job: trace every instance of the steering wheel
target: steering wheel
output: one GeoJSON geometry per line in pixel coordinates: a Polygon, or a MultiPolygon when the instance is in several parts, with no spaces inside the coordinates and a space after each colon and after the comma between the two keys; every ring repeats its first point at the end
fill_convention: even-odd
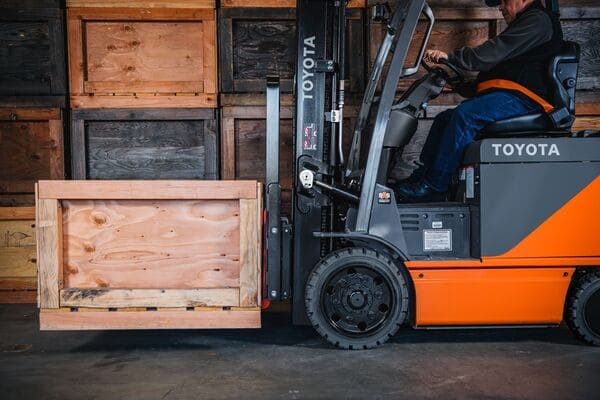
{"type": "Polygon", "coordinates": [[[465,83],[465,77],[458,67],[451,63],[447,60],[440,60],[439,64],[441,64],[445,66],[452,71],[452,74],[448,73],[448,71],[444,69],[439,67],[435,67],[428,64],[422,59],[421,64],[427,72],[440,74],[446,81],[450,87],[454,88],[465,83]]]}

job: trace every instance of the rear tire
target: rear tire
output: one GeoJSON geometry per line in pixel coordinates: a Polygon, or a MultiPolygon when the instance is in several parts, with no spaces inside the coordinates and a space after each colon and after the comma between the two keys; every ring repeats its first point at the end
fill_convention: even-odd
{"type": "Polygon", "coordinates": [[[592,345],[600,346],[600,271],[595,270],[579,275],[571,291],[567,300],[566,315],[565,319],[569,327],[578,338],[592,345]]]}
{"type": "Polygon", "coordinates": [[[309,276],[305,291],[305,304],[308,317],[312,325],[323,338],[336,347],[353,350],[373,348],[382,344],[395,334],[407,318],[409,306],[409,294],[408,279],[401,268],[391,257],[367,248],[357,247],[334,251],[319,262],[309,276]]]}

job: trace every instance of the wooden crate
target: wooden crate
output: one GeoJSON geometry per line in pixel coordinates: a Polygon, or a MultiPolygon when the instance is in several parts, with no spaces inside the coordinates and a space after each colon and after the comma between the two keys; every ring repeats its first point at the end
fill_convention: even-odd
{"type": "Polygon", "coordinates": [[[151,181],[39,181],[37,193],[37,239],[38,253],[40,326],[42,330],[82,329],[260,328],[262,209],[262,185],[254,181],[151,181]]]}
{"type": "Polygon", "coordinates": [[[37,275],[36,260],[35,225],[35,207],[0,207],[0,303],[36,303],[37,275]]]}
{"type": "MultiPolygon", "coordinates": [[[[221,174],[223,179],[256,179],[263,183],[266,175],[266,109],[265,105],[241,106],[223,106],[221,117],[222,136],[221,145],[221,174]]],[[[280,111],[280,181],[282,188],[282,211],[289,212],[291,203],[291,190],[293,182],[293,126],[294,110],[290,96],[283,96],[280,111]]],[[[345,107],[345,117],[344,142],[347,155],[351,142],[354,125],[358,111],[356,107],[345,107]]],[[[256,99],[249,103],[259,104],[256,99]]]]}
{"type": "Polygon", "coordinates": [[[61,110],[57,108],[0,108],[0,206],[34,205],[34,183],[41,179],[64,179],[63,123],[61,110]]]}
{"type": "Polygon", "coordinates": [[[64,23],[60,0],[3,0],[0,4],[0,80],[0,104],[12,106],[38,105],[60,107],[65,107],[66,85],[66,71],[64,37],[64,23]]]}
{"type": "MultiPolygon", "coordinates": [[[[241,93],[262,92],[266,90],[265,81],[266,76],[275,74],[280,77],[282,92],[292,92],[297,50],[295,2],[286,1],[280,2],[252,2],[228,1],[221,4],[219,23],[219,40],[220,50],[219,55],[221,91],[225,93],[241,93]]],[[[346,90],[350,92],[362,92],[365,86],[365,66],[366,39],[364,31],[365,23],[365,10],[358,8],[348,10],[347,54],[346,60],[348,79],[346,90]]]]}
{"type": "Polygon", "coordinates": [[[217,104],[216,32],[214,3],[203,0],[150,2],[150,6],[143,6],[143,2],[87,1],[68,1],[67,19],[71,104],[72,108],[184,108],[203,107],[214,108],[217,104]]]}
{"type": "Polygon", "coordinates": [[[72,170],[74,179],[218,179],[218,154],[216,109],[140,109],[136,110],[124,109],[77,109],[72,112],[71,126],[72,170]]]}

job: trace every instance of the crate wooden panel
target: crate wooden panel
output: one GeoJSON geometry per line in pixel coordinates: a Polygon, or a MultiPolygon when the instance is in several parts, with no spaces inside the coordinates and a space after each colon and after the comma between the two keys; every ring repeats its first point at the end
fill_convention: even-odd
{"type": "MultiPolygon", "coordinates": [[[[297,50],[296,37],[296,8],[264,7],[245,8],[224,8],[220,10],[219,30],[221,91],[225,93],[245,93],[265,91],[265,76],[274,74],[280,77],[282,92],[292,92],[297,50]]],[[[348,9],[347,55],[346,60],[348,79],[347,92],[361,92],[365,85],[365,62],[366,40],[364,32],[365,20],[365,11],[361,9],[348,9]]]]}
{"type": "Polygon", "coordinates": [[[74,179],[218,179],[218,153],[216,109],[204,109],[78,109],[72,111],[71,120],[72,171],[74,179]]]}
{"type": "Polygon", "coordinates": [[[39,181],[36,199],[40,318],[41,329],[126,329],[260,327],[260,302],[262,217],[262,184],[253,181],[39,181]],[[220,322],[215,316],[223,316],[220,322]]]}
{"type": "MultiPolygon", "coordinates": [[[[266,106],[229,106],[223,107],[221,118],[221,130],[222,134],[221,147],[221,174],[223,179],[255,179],[264,183],[266,167],[266,106]]],[[[291,189],[293,181],[293,124],[294,110],[287,98],[283,98],[280,113],[280,181],[282,188],[282,211],[289,211],[291,203],[291,189]]],[[[345,121],[344,138],[346,155],[350,146],[352,131],[357,114],[357,107],[346,107],[345,112],[345,121]]]]}
{"type": "Polygon", "coordinates": [[[64,179],[64,172],[63,126],[62,111],[56,108],[0,108],[0,206],[34,205],[34,182],[40,179],[64,179]]]}
{"type": "Polygon", "coordinates": [[[35,222],[35,207],[0,207],[0,303],[36,303],[37,276],[36,261],[35,222]]]}
{"type": "Polygon", "coordinates": [[[40,104],[59,107],[64,106],[66,93],[66,71],[64,37],[64,22],[59,0],[32,0],[20,1],[6,0],[0,3],[0,58],[0,103],[11,105],[40,104]]]}
{"type": "Polygon", "coordinates": [[[68,37],[71,104],[73,108],[137,108],[216,107],[217,80],[215,8],[85,7],[68,8],[68,37]]]}

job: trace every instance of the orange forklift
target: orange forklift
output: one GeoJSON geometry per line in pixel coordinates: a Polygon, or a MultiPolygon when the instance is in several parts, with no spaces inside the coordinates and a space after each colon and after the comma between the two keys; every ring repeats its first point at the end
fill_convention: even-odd
{"type": "MultiPolygon", "coordinates": [[[[600,134],[596,131],[572,132],[579,53],[578,44],[566,41],[562,52],[551,60],[547,70],[554,94],[551,110],[491,123],[465,153],[461,169],[446,202],[410,204],[397,199],[389,182],[392,161],[415,134],[421,112],[447,85],[451,88],[462,81],[461,71],[451,64],[432,66],[421,61],[436,19],[425,0],[405,0],[388,17],[387,6],[374,6],[371,14],[385,24],[385,32],[362,100],[349,154],[343,154],[345,63],[351,62],[345,52],[345,1],[299,0],[297,6],[298,53],[295,86],[295,161],[292,215],[281,216],[281,187],[279,183],[279,88],[276,76],[267,79],[267,158],[264,291],[265,303],[291,299],[294,324],[310,324],[332,345],[347,349],[365,349],[382,345],[406,323],[418,329],[502,327],[552,327],[565,321],[577,337],[590,344],[600,345],[600,134]],[[418,22],[427,19],[427,28],[416,60],[406,59],[418,22]],[[428,72],[403,93],[397,92],[399,80],[415,74],[422,66],[428,72]]],[[[547,8],[558,13],[557,0],[547,0],[547,8]]]]}

